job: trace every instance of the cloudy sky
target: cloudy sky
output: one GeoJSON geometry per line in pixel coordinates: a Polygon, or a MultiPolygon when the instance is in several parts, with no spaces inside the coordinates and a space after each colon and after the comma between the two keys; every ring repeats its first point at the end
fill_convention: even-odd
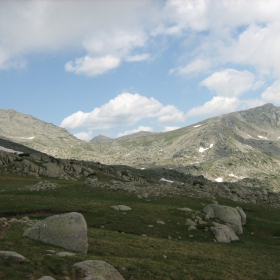
{"type": "Polygon", "coordinates": [[[101,133],[112,138],[143,130],[157,132],[166,131],[189,125],[204,119],[230,112],[254,107],[267,103],[280,104],[280,1],[272,0],[167,0],[82,0],[14,1],[2,0],[0,4],[0,100],[2,109],[13,109],[65,128],[80,139],[88,140],[101,133]]]}

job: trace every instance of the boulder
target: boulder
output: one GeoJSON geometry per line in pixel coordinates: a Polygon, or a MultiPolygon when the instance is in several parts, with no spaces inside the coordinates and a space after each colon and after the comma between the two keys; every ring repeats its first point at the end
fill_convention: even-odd
{"type": "Polygon", "coordinates": [[[3,256],[15,258],[17,261],[22,262],[27,262],[28,260],[23,256],[22,255],[12,251],[0,251],[0,256],[3,256]]]}
{"type": "Polygon", "coordinates": [[[23,237],[24,236],[37,240],[69,250],[77,252],[83,254],[87,254],[88,247],[87,230],[87,225],[85,220],[82,214],[75,212],[70,213],[51,216],[43,220],[38,222],[32,227],[24,231],[23,237]]]}
{"type": "MultiPolygon", "coordinates": [[[[209,204],[202,211],[206,214],[205,218],[207,219],[212,218],[217,218],[229,224],[233,231],[238,234],[242,234],[243,232],[242,225],[242,221],[240,213],[240,210],[227,206],[223,205],[209,204]]],[[[243,210],[241,211],[245,214],[243,210]]],[[[244,216],[243,218],[243,223],[244,221],[244,216]]],[[[246,223],[246,218],[245,221],[246,223]]]]}
{"type": "Polygon", "coordinates": [[[44,276],[38,279],[36,280],[55,280],[53,277],[49,276],[44,276]]]}
{"type": "Polygon", "coordinates": [[[189,219],[186,220],[186,225],[189,226],[197,226],[197,223],[189,219]]]}
{"type": "Polygon", "coordinates": [[[118,205],[114,206],[111,206],[111,208],[115,210],[126,211],[133,210],[129,207],[124,205],[118,205]]]}
{"type": "Polygon", "coordinates": [[[81,268],[86,274],[86,276],[91,277],[100,277],[98,278],[85,278],[88,279],[96,279],[117,280],[124,280],[124,279],[120,273],[111,265],[101,260],[88,260],[81,262],[74,264],[74,266],[81,268]]]}
{"type": "Polygon", "coordinates": [[[239,239],[234,232],[229,226],[220,224],[214,222],[214,227],[210,227],[211,231],[214,233],[215,237],[218,242],[229,243],[232,241],[234,241],[239,240],[239,239]]]}

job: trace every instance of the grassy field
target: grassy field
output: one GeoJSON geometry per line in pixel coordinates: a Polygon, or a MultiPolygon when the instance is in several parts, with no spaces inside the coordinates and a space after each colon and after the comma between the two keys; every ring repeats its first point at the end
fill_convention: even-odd
{"type": "MultiPolygon", "coordinates": [[[[48,256],[44,250],[52,249],[58,251],[66,251],[60,248],[22,237],[23,232],[26,227],[22,225],[13,225],[7,230],[0,230],[0,250],[14,251],[26,257],[30,262],[21,264],[10,258],[0,257],[0,280],[23,279],[34,280],[48,274],[56,279],[82,279],[82,273],[71,265],[77,262],[89,259],[106,261],[115,267],[123,276],[126,280],[179,279],[280,279],[280,237],[280,219],[279,210],[263,205],[239,204],[226,200],[218,199],[219,204],[242,207],[247,215],[247,223],[244,227],[244,234],[239,236],[240,241],[228,244],[213,243],[213,233],[202,230],[188,231],[185,222],[186,218],[191,218],[191,214],[182,213],[177,208],[188,207],[194,210],[202,210],[205,205],[212,202],[206,199],[197,199],[186,196],[177,196],[161,198],[138,199],[136,194],[102,188],[92,188],[83,186],[84,179],[79,181],[67,181],[50,178],[35,179],[27,176],[6,173],[0,171],[0,217],[4,216],[8,218],[28,216],[32,219],[42,219],[54,214],[74,211],[83,213],[88,225],[89,251],[87,256],[77,255],[73,257],[60,258],[56,256],[48,256]],[[46,179],[59,185],[58,189],[46,191],[31,192],[22,188],[46,179]],[[133,209],[125,213],[111,209],[109,206],[123,204],[133,209]],[[157,224],[158,219],[164,221],[165,225],[157,224]]],[[[105,181],[110,178],[100,178],[105,181]]]]}

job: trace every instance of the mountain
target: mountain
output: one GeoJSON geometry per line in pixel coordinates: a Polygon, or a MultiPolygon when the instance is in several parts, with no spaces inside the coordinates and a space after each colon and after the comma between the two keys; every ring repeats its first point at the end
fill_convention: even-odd
{"type": "Polygon", "coordinates": [[[97,136],[96,136],[89,141],[89,142],[96,143],[105,142],[109,142],[113,141],[113,139],[109,137],[103,135],[99,135],[97,136]]]}
{"type": "Polygon", "coordinates": [[[121,141],[131,139],[135,139],[135,138],[147,136],[156,133],[154,133],[147,131],[141,131],[136,133],[135,133],[119,137],[115,139],[113,139],[109,137],[102,135],[95,136],[94,138],[89,141],[89,142],[96,143],[104,142],[121,141]]]}
{"type": "Polygon", "coordinates": [[[228,114],[208,119],[180,129],[164,133],[150,134],[140,137],[122,137],[109,142],[86,142],[78,139],[63,129],[37,119],[31,116],[22,114],[12,110],[0,110],[0,132],[1,136],[29,147],[56,157],[95,161],[110,165],[126,165],[141,169],[151,168],[161,170],[176,170],[184,174],[201,175],[213,181],[236,181],[245,177],[256,178],[267,181],[271,186],[278,187],[280,180],[280,122],[280,108],[276,107],[271,104],[267,104],[256,108],[228,114]]]}

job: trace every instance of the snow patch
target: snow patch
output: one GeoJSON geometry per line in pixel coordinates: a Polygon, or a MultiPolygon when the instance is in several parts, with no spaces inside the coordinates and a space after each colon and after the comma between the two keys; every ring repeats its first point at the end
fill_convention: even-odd
{"type": "Polygon", "coordinates": [[[175,181],[168,180],[164,178],[161,178],[160,181],[172,183],[175,181]]]}
{"type": "Polygon", "coordinates": [[[201,126],[203,125],[194,125],[196,126],[192,126],[196,128],[201,126]]]}
{"type": "Polygon", "coordinates": [[[223,182],[223,178],[221,177],[217,178],[214,180],[217,182],[223,182]]]}
{"type": "Polygon", "coordinates": [[[22,152],[17,151],[10,149],[0,146],[0,150],[7,152],[12,153],[22,154],[22,152]]]}
{"type": "Polygon", "coordinates": [[[31,140],[35,138],[34,136],[30,137],[18,137],[16,138],[24,139],[31,140]]]}
{"type": "Polygon", "coordinates": [[[213,143],[212,145],[211,143],[209,148],[205,148],[201,147],[199,148],[199,152],[202,153],[207,150],[213,147],[213,143]]]}
{"type": "Polygon", "coordinates": [[[265,139],[266,139],[268,138],[260,135],[258,135],[258,138],[265,139]]]}
{"type": "Polygon", "coordinates": [[[232,173],[228,175],[231,177],[233,177],[239,179],[243,179],[246,177],[240,176],[240,177],[235,175],[232,173]]]}

